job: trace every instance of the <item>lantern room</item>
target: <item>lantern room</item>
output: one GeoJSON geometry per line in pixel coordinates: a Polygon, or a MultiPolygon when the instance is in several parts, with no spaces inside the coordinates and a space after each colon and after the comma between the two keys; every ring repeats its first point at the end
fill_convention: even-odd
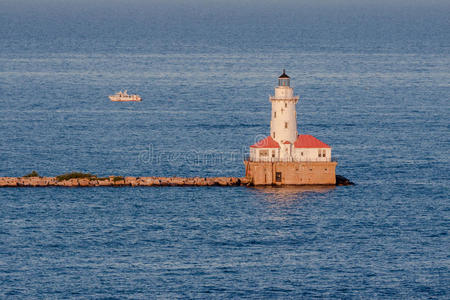
{"type": "Polygon", "coordinates": [[[289,87],[290,85],[290,77],[285,73],[285,69],[283,69],[283,73],[278,79],[278,85],[280,86],[284,86],[289,87]]]}

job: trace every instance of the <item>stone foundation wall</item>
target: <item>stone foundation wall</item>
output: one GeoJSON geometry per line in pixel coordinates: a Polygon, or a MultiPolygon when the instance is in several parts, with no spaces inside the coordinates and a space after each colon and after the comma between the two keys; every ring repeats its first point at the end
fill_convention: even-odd
{"type": "Polygon", "coordinates": [[[337,162],[257,162],[245,161],[246,172],[246,176],[252,185],[336,185],[336,176],[335,171],[337,162]]]}

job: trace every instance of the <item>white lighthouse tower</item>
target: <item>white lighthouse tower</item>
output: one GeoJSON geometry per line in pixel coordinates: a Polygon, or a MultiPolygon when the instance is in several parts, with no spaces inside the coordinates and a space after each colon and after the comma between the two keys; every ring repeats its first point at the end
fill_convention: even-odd
{"type": "Polygon", "coordinates": [[[281,147],[279,157],[282,160],[287,161],[292,158],[292,146],[298,138],[297,126],[296,105],[300,97],[294,95],[293,89],[290,85],[290,77],[286,74],[284,69],[282,74],[278,79],[278,85],[275,89],[274,96],[269,97],[272,104],[271,127],[271,136],[281,147]]]}

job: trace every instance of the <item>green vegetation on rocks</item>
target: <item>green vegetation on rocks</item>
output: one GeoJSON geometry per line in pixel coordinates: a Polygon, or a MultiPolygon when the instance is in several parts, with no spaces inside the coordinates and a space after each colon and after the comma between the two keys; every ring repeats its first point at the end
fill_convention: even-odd
{"type": "Polygon", "coordinates": [[[56,176],[56,179],[59,181],[63,181],[65,180],[85,178],[90,179],[95,179],[97,178],[96,175],[95,175],[89,173],[73,172],[71,173],[67,173],[62,175],[56,176]]]}
{"type": "Polygon", "coordinates": [[[125,179],[124,178],[123,176],[115,176],[113,179],[114,182],[120,181],[125,179]]]}
{"type": "Polygon", "coordinates": [[[38,173],[37,172],[33,170],[32,172],[22,177],[40,177],[38,173]]]}

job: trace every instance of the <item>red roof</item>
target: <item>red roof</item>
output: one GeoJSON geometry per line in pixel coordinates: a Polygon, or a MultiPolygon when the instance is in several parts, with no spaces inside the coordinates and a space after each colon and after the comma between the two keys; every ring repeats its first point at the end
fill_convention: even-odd
{"type": "Polygon", "coordinates": [[[298,135],[297,139],[294,144],[295,148],[331,148],[330,146],[324,143],[318,139],[311,135],[298,135]]]}
{"type": "Polygon", "coordinates": [[[253,148],[280,148],[279,144],[270,136],[267,137],[259,141],[250,147],[253,148]]]}

